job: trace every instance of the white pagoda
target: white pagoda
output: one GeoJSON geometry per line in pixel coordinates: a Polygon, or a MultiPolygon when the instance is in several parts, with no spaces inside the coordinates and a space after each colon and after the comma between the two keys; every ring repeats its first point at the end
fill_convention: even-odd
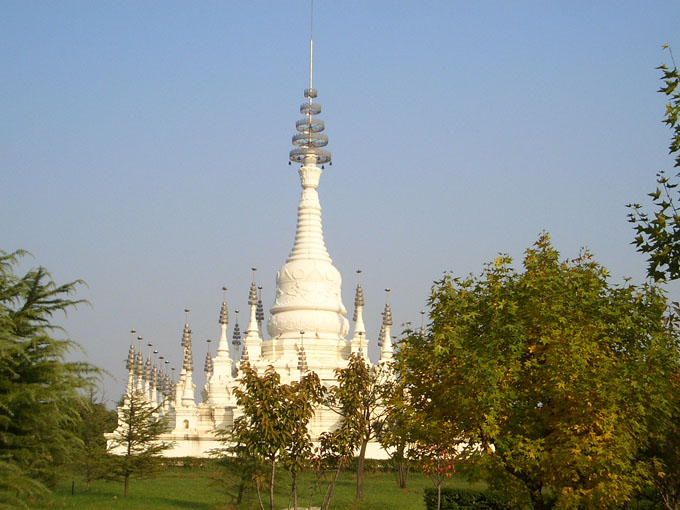
{"type": "MultiPolygon", "coordinates": [[[[362,314],[364,301],[361,283],[356,284],[352,336],[341,294],[342,277],[333,264],[325,245],[322,228],[321,207],[317,190],[325,164],[331,165],[331,154],[325,148],[328,142],[324,122],[318,118],[322,107],[314,101],[318,94],[312,85],[313,41],[310,36],[310,70],[309,87],[304,91],[305,101],[300,108],[303,117],[297,122],[289,164],[298,164],[302,190],[298,206],[296,235],[292,250],[276,276],[276,296],[263,332],[264,311],[253,268],[253,280],[250,288],[248,325],[242,338],[237,313],[232,336],[235,354],[243,341],[241,360],[231,358],[227,330],[229,319],[226,296],[226,288],[219,316],[221,332],[216,355],[207,354],[205,361],[206,383],[201,392],[202,402],[195,402],[193,349],[188,314],[182,336],[183,364],[177,381],[170,377],[167,367],[152,361],[150,352],[144,364],[141,344],[135,349],[134,330],[127,365],[129,373],[127,392],[141,391],[151,403],[163,403],[162,412],[169,424],[167,434],[161,439],[175,442],[174,448],[165,452],[165,456],[206,456],[208,451],[221,446],[215,435],[216,430],[228,429],[240,413],[232,390],[239,385],[238,364],[246,359],[261,374],[271,365],[280,374],[283,384],[298,380],[308,372],[314,371],[326,386],[335,385],[335,370],[346,366],[350,353],[359,353],[368,361],[368,340],[362,314]]],[[[389,361],[393,354],[390,328],[392,321],[390,304],[386,301],[379,338],[379,364],[389,361]]],[[[310,427],[312,438],[338,425],[339,417],[329,409],[318,408],[310,427]]],[[[378,444],[370,444],[368,457],[384,457],[378,444]]]]}

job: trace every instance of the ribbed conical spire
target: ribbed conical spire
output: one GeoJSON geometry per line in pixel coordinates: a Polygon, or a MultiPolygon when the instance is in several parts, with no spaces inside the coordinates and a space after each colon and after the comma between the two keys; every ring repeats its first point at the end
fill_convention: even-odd
{"type": "Polygon", "coordinates": [[[254,266],[252,269],[252,281],[250,289],[248,302],[250,314],[249,323],[246,332],[246,341],[260,340],[259,324],[257,318],[257,303],[258,299],[257,288],[255,277],[256,271],[257,270],[254,266]]]}
{"type": "Polygon", "coordinates": [[[227,335],[227,325],[229,321],[228,316],[226,294],[227,288],[222,286],[223,294],[223,301],[221,307],[219,319],[220,327],[220,337],[218,345],[217,354],[217,358],[229,358],[229,351],[227,335]]]}
{"type": "Polygon", "coordinates": [[[126,390],[126,399],[128,394],[132,393],[135,389],[136,358],[135,353],[134,339],[134,335],[136,332],[133,328],[130,333],[131,333],[131,343],[129,348],[128,355],[126,362],[126,368],[128,371],[128,380],[126,390]]]}
{"type": "Polygon", "coordinates": [[[358,280],[355,293],[354,306],[355,306],[353,319],[355,323],[354,330],[354,334],[352,342],[352,352],[357,352],[362,356],[367,357],[366,332],[363,317],[364,297],[360,279],[362,271],[357,269],[358,280]]]}
{"type": "Polygon", "coordinates": [[[386,301],[385,308],[382,314],[383,318],[381,329],[381,338],[379,342],[380,348],[380,361],[387,361],[391,359],[393,354],[392,339],[390,335],[391,331],[390,330],[392,323],[392,317],[391,308],[389,302],[389,295],[390,289],[386,287],[386,301]]]}
{"type": "Polygon", "coordinates": [[[212,358],[208,352],[206,355],[204,366],[204,371],[208,374],[212,373],[213,369],[213,363],[212,358]]]}
{"type": "Polygon", "coordinates": [[[224,300],[223,300],[220,312],[219,323],[225,325],[227,325],[229,321],[228,316],[228,312],[226,298],[226,287],[223,287],[224,294],[224,300]]]}
{"type": "Polygon", "coordinates": [[[353,319],[355,321],[357,321],[357,311],[364,306],[365,302],[364,301],[363,290],[360,283],[358,283],[356,288],[354,304],[355,308],[353,319]]]}

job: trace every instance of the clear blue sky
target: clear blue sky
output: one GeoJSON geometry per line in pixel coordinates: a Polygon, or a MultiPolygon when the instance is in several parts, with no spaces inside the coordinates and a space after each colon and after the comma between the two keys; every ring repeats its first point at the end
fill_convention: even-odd
{"type": "MultiPolygon", "coordinates": [[[[274,278],[293,244],[299,184],[295,166],[287,166],[287,155],[307,78],[308,1],[68,1],[4,1],[0,21],[0,183],[0,249],[28,248],[35,256],[26,265],[45,265],[59,282],[82,278],[90,285],[80,293],[93,304],[70,314],[64,324],[94,362],[119,379],[104,381],[108,398],[118,398],[126,378],[123,366],[132,327],[178,365],[185,306],[190,308],[197,370],[201,375],[207,337],[217,341],[221,287],[226,284],[233,327],[233,309],[245,310],[251,266],[257,266],[267,308],[273,302],[274,278]]],[[[418,321],[432,282],[448,269],[460,275],[478,271],[499,252],[509,253],[518,261],[544,228],[565,257],[573,257],[586,245],[611,272],[614,284],[625,275],[642,282],[645,262],[629,243],[633,236],[625,204],[646,199],[658,170],[672,168],[667,149],[670,133],[661,121],[665,109],[656,66],[670,59],[660,46],[668,42],[680,57],[680,4],[676,1],[317,1],[315,5],[315,81],[335,163],[323,174],[320,189],[327,247],[344,279],[343,296],[350,315],[356,268],[363,269],[368,335],[376,341],[386,286],[391,287],[394,322],[418,321]]]]}

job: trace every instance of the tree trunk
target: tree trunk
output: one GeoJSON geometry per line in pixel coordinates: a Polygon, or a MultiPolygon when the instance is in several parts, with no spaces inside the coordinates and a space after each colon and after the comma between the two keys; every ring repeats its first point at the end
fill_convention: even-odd
{"type": "Polygon", "coordinates": [[[333,480],[328,489],[322,506],[322,510],[328,510],[334,491],[341,470],[341,466],[342,465],[338,464],[333,480]]]}
{"type": "Polygon", "coordinates": [[[529,492],[532,503],[533,510],[551,510],[554,505],[554,501],[545,501],[542,492],[542,488],[541,485],[530,488],[529,492]]]}
{"type": "Polygon", "coordinates": [[[365,457],[368,441],[368,439],[364,439],[362,442],[358,459],[357,468],[357,481],[356,500],[363,500],[363,481],[364,463],[365,457]]]}
{"type": "Polygon", "coordinates": [[[437,486],[437,510],[441,510],[441,484],[440,482],[437,486]]]}
{"type": "Polygon", "coordinates": [[[245,483],[242,479],[239,485],[238,490],[236,504],[239,505],[241,504],[245,487],[245,483]]]}
{"type": "Polygon", "coordinates": [[[297,474],[296,470],[291,472],[292,478],[292,488],[293,504],[294,510],[297,510],[298,506],[297,482],[297,474]]]}
{"type": "Polygon", "coordinates": [[[126,473],[124,477],[124,497],[128,497],[129,491],[129,480],[130,474],[128,473],[126,473]]]}
{"type": "Polygon", "coordinates": [[[262,495],[261,493],[260,482],[258,478],[256,481],[256,488],[258,499],[258,500],[260,507],[261,510],[264,510],[264,505],[262,499],[262,495]]]}
{"type": "Polygon", "coordinates": [[[274,496],[275,474],[275,460],[272,460],[271,478],[269,492],[270,490],[270,510],[274,510],[274,496]]]}

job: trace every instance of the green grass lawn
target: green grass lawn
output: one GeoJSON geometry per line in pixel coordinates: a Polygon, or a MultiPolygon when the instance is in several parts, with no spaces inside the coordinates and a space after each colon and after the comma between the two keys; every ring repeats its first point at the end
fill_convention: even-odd
{"type": "MultiPolygon", "coordinates": [[[[149,479],[131,479],[129,498],[123,498],[123,482],[101,481],[93,482],[89,490],[85,490],[82,478],[66,476],[50,497],[34,508],[41,509],[106,510],[110,509],[141,510],[227,510],[235,509],[248,510],[259,508],[254,489],[246,492],[243,503],[239,506],[234,504],[235,486],[224,481],[224,476],[212,467],[194,467],[190,468],[170,468],[149,479]],[[71,494],[71,481],[75,481],[75,494],[71,494]]],[[[420,510],[425,508],[423,500],[424,489],[433,485],[423,474],[415,473],[410,476],[407,489],[398,489],[393,473],[366,473],[364,485],[365,500],[359,503],[355,499],[355,478],[353,473],[347,472],[340,477],[330,508],[349,510],[420,510]]],[[[285,472],[277,478],[276,509],[285,509],[288,504],[289,477],[285,472]]],[[[313,478],[312,473],[304,473],[300,485],[299,506],[308,506],[313,478]]],[[[449,487],[470,487],[468,481],[453,477],[444,484],[449,487]]],[[[268,495],[263,493],[263,501],[268,509],[268,495]]],[[[318,506],[322,496],[318,495],[312,503],[318,506]]]]}

